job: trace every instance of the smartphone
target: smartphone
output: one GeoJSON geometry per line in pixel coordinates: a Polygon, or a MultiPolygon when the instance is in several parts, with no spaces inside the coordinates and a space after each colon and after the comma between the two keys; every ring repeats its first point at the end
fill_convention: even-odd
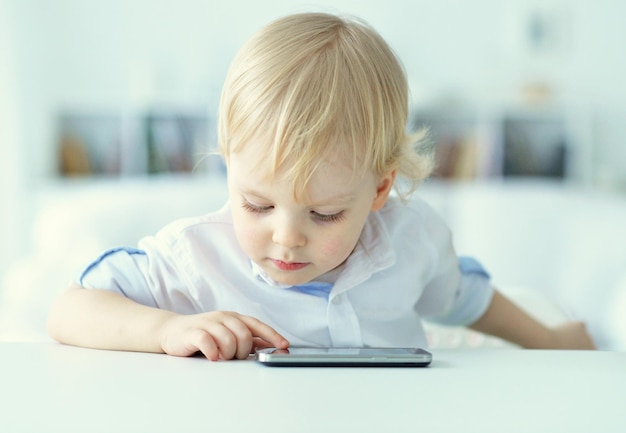
{"type": "Polygon", "coordinates": [[[288,349],[266,348],[255,351],[255,360],[262,364],[270,366],[337,367],[426,367],[432,362],[432,354],[422,348],[410,348],[354,347],[289,347],[288,349]]]}

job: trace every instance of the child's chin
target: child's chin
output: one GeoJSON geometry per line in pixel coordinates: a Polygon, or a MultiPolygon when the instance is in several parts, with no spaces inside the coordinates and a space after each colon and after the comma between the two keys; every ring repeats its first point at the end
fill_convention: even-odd
{"type": "Polygon", "coordinates": [[[297,276],[294,271],[294,275],[285,275],[282,273],[279,275],[270,275],[273,280],[282,285],[287,285],[289,286],[302,285],[310,282],[315,279],[302,276],[297,276]]]}

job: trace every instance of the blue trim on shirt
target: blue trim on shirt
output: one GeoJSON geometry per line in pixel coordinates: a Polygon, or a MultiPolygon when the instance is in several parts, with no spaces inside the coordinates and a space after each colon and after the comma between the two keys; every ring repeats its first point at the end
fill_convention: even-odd
{"type": "Polygon", "coordinates": [[[130,255],[137,254],[147,255],[145,251],[140,249],[129,247],[117,247],[107,250],[99,256],[96,260],[89,264],[81,274],[79,278],[79,284],[83,286],[83,280],[87,273],[100,264],[103,260],[109,256],[118,252],[123,251],[130,255]]]}
{"type": "Polygon", "coordinates": [[[328,300],[329,294],[334,284],[323,282],[313,281],[308,283],[300,285],[296,285],[289,288],[289,290],[292,290],[307,294],[324,298],[328,300]]]}
{"type": "Polygon", "coordinates": [[[481,263],[472,257],[466,256],[462,256],[458,258],[460,271],[465,275],[470,274],[478,274],[490,279],[490,274],[485,270],[481,263]]]}

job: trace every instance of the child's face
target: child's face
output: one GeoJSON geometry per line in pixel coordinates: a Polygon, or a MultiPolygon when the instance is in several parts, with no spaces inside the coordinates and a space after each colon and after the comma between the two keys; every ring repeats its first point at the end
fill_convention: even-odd
{"type": "Polygon", "coordinates": [[[323,163],[311,179],[305,193],[297,202],[294,196],[294,188],[280,170],[273,178],[267,176],[267,170],[259,162],[264,157],[251,144],[235,154],[229,154],[228,179],[235,233],[244,252],[274,280],[279,283],[289,285],[303,284],[312,280],[342,264],[354,249],[370,211],[379,209],[384,205],[395,176],[395,171],[381,177],[369,172],[362,176],[352,178],[351,168],[347,161],[335,160],[323,163]]]}

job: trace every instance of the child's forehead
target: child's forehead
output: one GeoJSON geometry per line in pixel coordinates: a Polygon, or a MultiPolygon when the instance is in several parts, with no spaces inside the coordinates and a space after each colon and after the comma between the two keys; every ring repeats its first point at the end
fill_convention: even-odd
{"type": "Polygon", "coordinates": [[[276,166],[271,163],[271,157],[253,146],[249,146],[230,153],[228,160],[229,178],[245,189],[261,191],[268,190],[277,185],[290,185],[294,196],[299,201],[308,201],[328,190],[340,192],[344,186],[349,189],[350,185],[357,185],[365,171],[362,166],[355,166],[351,160],[345,156],[321,157],[311,160],[306,164],[296,161],[292,155],[286,158],[281,165],[276,166]]]}
{"type": "Polygon", "coordinates": [[[250,169],[259,172],[263,172],[271,177],[277,176],[281,171],[296,172],[309,172],[322,165],[340,166],[351,171],[363,166],[365,149],[354,145],[352,140],[344,140],[333,137],[317,137],[299,141],[273,140],[269,137],[255,135],[244,140],[233,140],[229,149],[227,160],[235,156],[250,169]]]}
{"type": "Polygon", "coordinates": [[[353,166],[351,158],[335,153],[329,156],[319,155],[307,158],[306,161],[298,160],[297,155],[287,155],[278,161],[273,159],[272,152],[260,146],[247,146],[231,153],[228,159],[240,174],[248,176],[257,180],[274,181],[291,178],[295,175],[307,172],[311,173],[322,172],[327,175],[332,175],[338,173],[351,173],[353,166]]]}

